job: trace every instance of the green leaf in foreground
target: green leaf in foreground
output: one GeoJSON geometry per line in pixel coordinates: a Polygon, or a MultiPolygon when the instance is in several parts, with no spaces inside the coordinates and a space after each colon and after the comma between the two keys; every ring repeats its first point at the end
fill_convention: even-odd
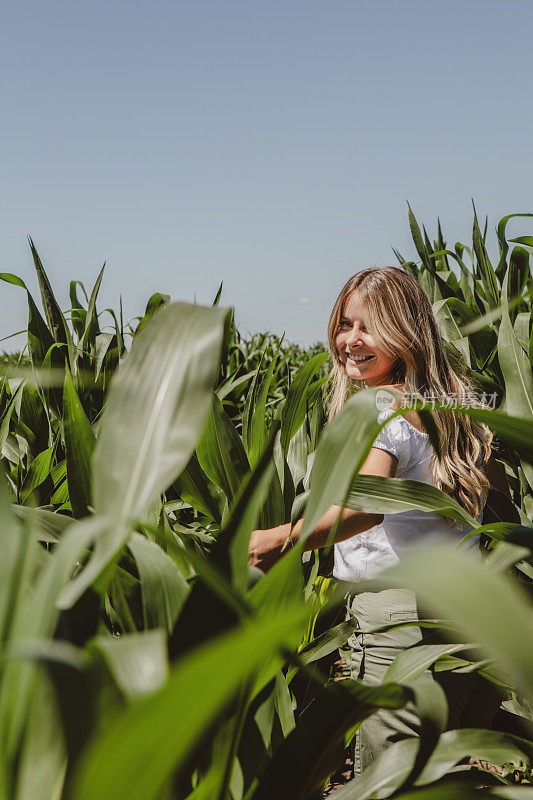
{"type": "Polygon", "coordinates": [[[380,707],[396,709],[403,707],[411,696],[410,691],[396,685],[378,686],[366,686],[356,680],[348,680],[322,688],[299,717],[297,726],[280,746],[262,774],[255,790],[251,796],[255,800],[267,800],[278,795],[280,784],[284,789],[284,796],[296,800],[305,800],[316,796],[315,792],[335,767],[339,746],[342,748],[345,733],[380,707]]]}
{"type": "Polygon", "coordinates": [[[378,433],[388,420],[380,424],[377,420],[376,395],[379,389],[368,389],[355,394],[326,427],[319,445],[310,478],[310,494],[307,504],[300,539],[301,544],[331,505],[342,503],[338,498],[344,498],[347,494],[354,476],[364,462],[378,433]]]}
{"type": "Polygon", "coordinates": [[[451,497],[435,487],[423,482],[413,480],[367,475],[357,475],[354,480],[347,500],[344,505],[355,510],[362,510],[369,513],[395,514],[414,509],[419,509],[429,512],[436,512],[476,528],[480,524],[472,517],[451,497]]]}
{"type": "Polygon", "coordinates": [[[133,531],[129,540],[129,548],[135,559],[141,584],[144,623],[147,628],[162,628],[170,632],[189,592],[190,586],[178,569],[171,557],[156,543],[133,531]]]}
{"type": "Polygon", "coordinates": [[[100,651],[109,669],[121,691],[130,699],[141,697],[161,688],[168,676],[168,660],[166,648],[166,638],[164,632],[160,629],[140,633],[124,634],[119,637],[104,636],[94,637],[90,647],[100,651]]]}
{"type": "Polygon", "coordinates": [[[487,571],[473,555],[442,548],[427,547],[422,551],[413,552],[405,556],[400,563],[379,576],[387,581],[392,580],[399,586],[411,588],[416,592],[424,606],[453,621],[471,641],[475,641],[529,696],[533,696],[533,611],[528,596],[501,574],[487,571]]]}
{"type": "Polygon", "coordinates": [[[113,381],[93,459],[93,504],[96,512],[114,516],[117,520],[97,542],[94,554],[86,567],[65,589],[61,597],[62,608],[72,605],[116,556],[128,537],[132,520],[142,519],[153,504],[187,464],[208,418],[212,389],[218,370],[225,311],[176,303],[158,312],[147,324],[136,338],[128,357],[113,381]]]}
{"type": "MultiPolygon", "coordinates": [[[[533,419],[511,416],[498,410],[492,410],[471,406],[462,406],[457,409],[459,413],[467,415],[478,422],[486,424],[492,430],[511,448],[515,450],[529,463],[533,464],[533,419]]],[[[402,408],[402,412],[409,409],[424,410],[424,402],[416,400],[402,408]]],[[[435,403],[433,408],[450,413],[455,413],[443,404],[435,403]]]]}
{"type": "Polygon", "coordinates": [[[123,518],[140,518],[185,466],[192,453],[209,414],[211,390],[216,377],[220,354],[224,311],[176,302],[157,313],[136,338],[126,361],[113,382],[94,456],[94,505],[97,512],[116,514],[123,518]]]}
{"type": "MultiPolygon", "coordinates": [[[[473,756],[496,764],[511,761],[519,754],[530,760],[533,755],[533,747],[532,743],[518,737],[498,732],[472,729],[446,731],[441,737],[438,744],[421,774],[415,783],[419,786],[435,781],[449,773],[453,766],[466,757],[473,756]]],[[[415,739],[406,739],[392,745],[358,778],[335,792],[335,800],[365,800],[371,797],[388,797],[400,787],[407,777],[414,761],[419,742],[415,739]]],[[[411,797],[424,797],[425,792],[419,790],[421,794],[405,795],[411,797]]],[[[448,796],[458,798],[458,794],[448,796]]],[[[428,788],[429,793],[434,787],[428,788]]]]}
{"type": "Polygon", "coordinates": [[[157,797],[161,787],[174,770],[179,769],[201,736],[213,727],[219,715],[228,705],[244,682],[248,679],[301,629],[304,617],[301,607],[297,605],[283,609],[277,616],[249,625],[196,651],[182,661],[162,690],[134,705],[92,743],[76,775],[72,800],[115,800],[121,796],[131,800],[150,800],[157,797]],[[216,665],[216,680],[213,679],[213,665],[216,665]]]}

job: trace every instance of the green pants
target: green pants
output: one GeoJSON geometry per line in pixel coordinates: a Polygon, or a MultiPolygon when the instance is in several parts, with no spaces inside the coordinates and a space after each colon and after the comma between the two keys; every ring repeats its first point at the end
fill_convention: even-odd
{"type": "MultiPolygon", "coordinates": [[[[351,677],[370,685],[377,685],[382,682],[389,667],[399,653],[412,646],[435,642],[435,632],[431,629],[409,626],[382,633],[368,633],[364,631],[396,622],[416,620],[425,616],[418,611],[415,594],[408,589],[389,589],[379,592],[368,592],[352,596],[349,601],[349,610],[356,618],[361,632],[356,631],[341,652],[350,672],[351,677]]],[[[474,674],[460,674],[447,672],[433,673],[428,669],[421,678],[438,680],[445,692],[449,708],[447,730],[462,727],[488,727],[500,704],[501,696],[498,690],[493,690],[490,684],[474,674]]],[[[355,737],[354,760],[354,771],[355,777],[372,764],[387,746],[393,743],[419,734],[420,722],[414,705],[410,703],[400,710],[379,709],[362,724],[355,737]]]]}

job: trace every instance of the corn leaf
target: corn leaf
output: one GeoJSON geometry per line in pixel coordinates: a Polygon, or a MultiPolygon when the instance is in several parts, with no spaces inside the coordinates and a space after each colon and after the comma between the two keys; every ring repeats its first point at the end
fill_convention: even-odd
{"type": "Polygon", "coordinates": [[[308,390],[313,378],[317,371],[328,358],[328,353],[320,353],[310,359],[299,371],[295,376],[292,382],[282,411],[280,440],[282,449],[286,456],[290,441],[301,427],[305,418],[308,390]]]}
{"type": "Polygon", "coordinates": [[[144,622],[146,628],[161,628],[170,632],[191,588],[177,568],[173,560],[157,544],[135,532],[130,535],[128,546],[135,559],[141,583],[144,622]]]}
{"type": "Polygon", "coordinates": [[[90,647],[100,652],[108,666],[119,688],[128,699],[134,699],[148,695],[160,689],[167,679],[169,670],[166,649],[166,638],[162,630],[153,630],[140,633],[125,634],[117,638],[98,636],[92,640],[90,647]]]}
{"type": "Polygon", "coordinates": [[[213,391],[211,401],[211,411],[204,431],[197,446],[196,451],[199,463],[208,478],[223,490],[230,504],[238,492],[241,482],[249,470],[248,460],[242,443],[231,421],[225,413],[221,402],[213,391]]]}
{"type": "Polygon", "coordinates": [[[68,369],[65,378],[63,393],[63,425],[66,455],[66,462],[69,497],[75,518],[79,518],[86,515],[91,501],[91,460],[95,444],[95,438],[77,393],[68,369]]]}
{"type": "Polygon", "coordinates": [[[95,552],[89,563],[62,594],[62,603],[66,606],[75,602],[116,556],[128,537],[132,520],[143,518],[153,504],[187,464],[208,417],[211,391],[218,369],[224,312],[220,310],[196,307],[177,302],[158,312],[135,339],[127,360],[113,382],[93,460],[93,505],[98,514],[114,515],[118,521],[97,542],[95,552]]]}
{"type": "Polygon", "coordinates": [[[414,509],[419,509],[429,512],[435,512],[456,520],[475,529],[479,527],[477,520],[469,515],[460,504],[444,492],[429,484],[418,481],[369,475],[357,475],[353,480],[348,497],[344,503],[346,507],[371,513],[395,514],[414,509]]]}
{"type": "Polygon", "coordinates": [[[424,551],[413,552],[405,556],[400,564],[386,571],[383,578],[414,590],[424,606],[452,620],[472,640],[478,642],[488,656],[493,658],[527,695],[533,694],[533,648],[524,644],[531,640],[533,627],[530,603],[526,594],[500,574],[486,571],[471,555],[452,551],[448,549],[427,547],[424,551]],[[509,619],[513,619],[513,625],[509,626],[509,619]],[[455,591],[449,592],[452,585],[455,591]]]}
{"type": "Polygon", "coordinates": [[[72,794],[72,800],[114,800],[118,797],[127,797],[131,800],[150,800],[157,797],[164,783],[173,771],[181,767],[199,738],[212,728],[223,709],[227,707],[244,681],[253,675],[263,661],[267,660],[302,626],[302,609],[298,606],[285,609],[260,626],[248,625],[196,651],[182,661],[159,692],[140,701],[120,717],[98,736],[84,757],[77,774],[72,794]],[[217,664],[217,679],[213,680],[213,664],[217,664]]]}

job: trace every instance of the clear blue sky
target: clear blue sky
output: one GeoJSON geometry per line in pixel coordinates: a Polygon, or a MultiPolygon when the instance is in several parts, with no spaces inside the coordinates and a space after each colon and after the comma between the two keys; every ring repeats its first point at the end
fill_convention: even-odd
{"type": "MultiPolygon", "coordinates": [[[[121,293],[127,317],[141,313],[151,292],[167,292],[174,298],[209,303],[224,279],[223,304],[234,305],[242,332],[269,330],[307,344],[324,338],[330,308],[344,280],[362,267],[395,263],[391,245],[413,256],[405,199],[432,232],[439,214],[450,243],[471,238],[472,196],[481,215],[488,214],[491,230],[506,213],[533,211],[533,124],[531,40],[533,5],[529,0],[449,0],[445,3],[411,0],[195,0],[24,2],[4,6],[0,31],[1,140],[0,183],[0,270],[18,273],[38,294],[26,238],[31,233],[63,306],[68,308],[68,282],[76,277],[90,288],[104,260],[107,264],[100,304],[116,307],[121,293]]],[[[20,289],[0,283],[0,337],[26,325],[25,295],[20,289]]],[[[520,219],[509,227],[515,235],[533,233],[530,221],[520,219]]],[[[0,348],[15,349],[11,340],[0,348]]]]}

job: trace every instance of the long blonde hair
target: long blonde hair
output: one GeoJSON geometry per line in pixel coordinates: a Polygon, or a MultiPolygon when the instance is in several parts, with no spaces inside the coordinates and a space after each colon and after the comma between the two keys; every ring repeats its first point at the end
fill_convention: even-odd
{"type": "MultiPolygon", "coordinates": [[[[333,365],[331,373],[332,385],[329,417],[334,416],[345,403],[351,388],[362,389],[364,382],[350,379],[337,351],[336,340],[341,316],[346,299],[354,292],[365,309],[367,329],[378,347],[388,356],[395,359],[391,372],[391,383],[403,383],[406,392],[420,395],[421,399],[432,397],[453,396],[459,402],[466,396],[470,405],[487,407],[478,400],[474,385],[460,363],[451,365],[429,299],[416,279],[402,269],[395,267],[377,267],[364,269],[349,279],[341,290],[332,310],[328,327],[328,336],[333,365]]],[[[492,433],[489,428],[464,415],[432,409],[441,444],[441,460],[433,450],[431,462],[435,486],[452,497],[475,518],[482,510],[482,496],[488,491],[490,484],[483,469],[491,454],[492,433]]]]}

